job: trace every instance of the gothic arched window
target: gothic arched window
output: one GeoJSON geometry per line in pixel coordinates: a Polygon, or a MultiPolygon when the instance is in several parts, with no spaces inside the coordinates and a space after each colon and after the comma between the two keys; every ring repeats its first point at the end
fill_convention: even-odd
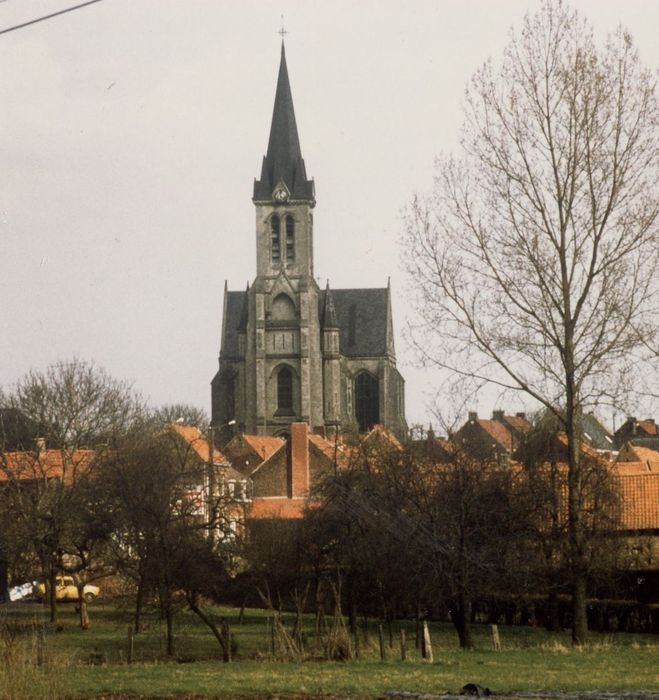
{"type": "Polygon", "coordinates": [[[292,216],[288,215],[286,218],[286,262],[292,262],[295,260],[295,224],[292,216]]]}
{"type": "Polygon", "coordinates": [[[289,367],[285,366],[279,370],[277,377],[277,408],[279,412],[293,414],[293,375],[292,371],[289,367]]]}
{"type": "Polygon", "coordinates": [[[379,422],[379,386],[377,378],[367,372],[362,372],[355,378],[355,413],[360,432],[366,432],[379,422]]]}
{"type": "Polygon", "coordinates": [[[281,249],[280,226],[280,221],[279,216],[273,215],[271,219],[271,256],[272,262],[279,262],[281,258],[281,249]]]}

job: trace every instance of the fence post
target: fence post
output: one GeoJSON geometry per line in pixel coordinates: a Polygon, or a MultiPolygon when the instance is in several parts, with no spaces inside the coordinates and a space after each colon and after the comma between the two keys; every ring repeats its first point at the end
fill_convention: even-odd
{"type": "Polygon", "coordinates": [[[401,658],[402,662],[406,660],[406,637],[404,629],[400,629],[400,642],[401,658]]]}
{"type": "Polygon", "coordinates": [[[431,639],[430,635],[427,621],[423,621],[423,645],[425,649],[425,654],[424,658],[430,663],[433,663],[433,655],[431,639]]]}
{"type": "Polygon", "coordinates": [[[386,654],[384,640],[383,627],[380,623],[378,626],[379,639],[380,657],[381,661],[385,661],[386,657],[386,654]]]}
{"type": "Polygon", "coordinates": [[[491,629],[493,648],[496,651],[500,651],[501,649],[500,637],[498,629],[498,625],[492,623],[491,629]]]}

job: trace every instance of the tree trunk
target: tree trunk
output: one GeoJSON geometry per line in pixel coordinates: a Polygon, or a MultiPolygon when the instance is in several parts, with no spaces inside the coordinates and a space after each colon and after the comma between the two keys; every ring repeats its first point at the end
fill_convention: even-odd
{"type": "Polygon", "coordinates": [[[471,602],[465,595],[460,595],[451,613],[452,621],[457,632],[458,633],[460,648],[465,649],[470,649],[474,646],[471,634],[471,602]]]}
{"type": "Polygon", "coordinates": [[[586,641],[588,628],[587,619],[586,601],[587,581],[585,574],[577,572],[576,571],[572,585],[572,611],[573,615],[572,636],[573,644],[578,646],[583,645],[586,641]]]}
{"type": "Polygon", "coordinates": [[[161,584],[159,594],[161,615],[164,617],[166,625],[166,653],[168,657],[173,657],[175,653],[173,616],[174,612],[173,609],[172,596],[170,588],[161,584]]]}
{"type": "Polygon", "coordinates": [[[555,591],[549,593],[547,604],[547,622],[546,626],[549,631],[556,632],[560,631],[560,627],[559,604],[558,595],[555,591]]]}
{"type": "Polygon", "coordinates": [[[587,630],[586,595],[587,577],[584,565],[584,536],[582,492],[583,480],[581,465],[581,430],[580,409],[576,406],[575,393],[570,380],[574,377],[567,371],[567,397],[566,426],[568,449],[568,533],[571,570],[572,606],[572,641],[575,646],[581,646],[586,642],[587,630]]]}
{"type": "Polygon", "coordinates": [[[48,574],[48,596],[50,611],[50,622],[54,624],[57,622],[56,586],[56,569],[51,565],[48,574]]]}
{"type": "Polygon", "coordinates": [[[140,572],[139,577],[136,595],[134,618],[134,629],[136,633],[140,633],[142,629],[142,625],[141,621],[144,601],[145,593],[145,577],[143,572],[140,572]]]}
{"type": "Polygon", "coordinates": [[[78,598],[78,605],[80,625],[82,630],[89,630],[88,604],[84,596],[84,583],[80,582],[77,584],[78,598]]]}
{"type": "Polygon", "coordinates": [[[225,640],[224,637],[213,621],[197,604],[195,599],[191,596],[187,596],[187,600],[190,608],[209,628],[219,644],[222,651],[223,661],[227,663],[230,659],[230,638],[225,640]]]}

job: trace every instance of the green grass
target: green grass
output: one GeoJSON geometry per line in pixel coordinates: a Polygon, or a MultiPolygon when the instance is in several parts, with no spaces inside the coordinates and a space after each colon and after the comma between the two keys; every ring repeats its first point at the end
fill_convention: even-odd
{"type": "MultiPolygon", "coordinates": [[[[238,658],[231,664],[220,663],[218,645],[204,626],[191,614],[183,611],[176,617],[177,660],[164,661],[164,628],[153,613],[147,616],[148,630],[135,637],[135,664],[125,664],[127,628],[132,617],[129,607],[94,605],[91,609],[92,630],[79,631],[73,605],[60,606],[60,631],[47,631],[44,668],[35,666],[34,635],[26,634],[19,641],[23,660],[15,661],[12,672],[3,672],[0,662],[0,698],[49,698],[68,697],[83,698],[122,694],[165,697],[181,695],[218,696],[285,694],[377,696],[393,690],[435,693],[458,691],[465,682],[477,682],[498,691],[659,690],[659,637],[655,635],[592,635],[590,644],[580,650],[571,649],[568,634],[518,627],[499,627],[503,649],[499,652],[492,651],[488,626],[475,626],[475,650],[460,651],[455,633],[448,624],[432,624],[434,664],[424,663],[414,645],[414,623],[406,622],[394,626],[394,647],[387,647],[387,661],[379,661],[376,623],[370,624],[368,643],[361,639],[361,660],[348,662],[310,661],[295,663],[272,659],[265,611],[248,610],[243,625],[237,625],[237,609],[215,608],[212,613],[228,617],[238,643],[238,658]],[[408,661],[399,659],[398,629],[405,627],[408,641],[408,661]],[[102,665],[91,665],[92,657],[104,659],[102,665]]],[[[4,614],[23,623],[46,620],[46,611],[38,605],[12,605],[4,614]]],[[[308,646],[313,650],[312,620],[308,618],[306,631],[308,646]]]]}

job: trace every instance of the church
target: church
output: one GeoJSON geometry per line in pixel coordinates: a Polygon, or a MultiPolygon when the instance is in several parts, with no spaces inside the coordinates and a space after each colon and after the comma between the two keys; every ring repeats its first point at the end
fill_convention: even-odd
{"type": "Polygon", "coordinates": [[[402,439],[407,433],[404,406],[404,381],[396,366],[390,288],[352,289],[320,289],[314,276],[313,243],[313,215],[316,202],[314,180],[308,178],[300,145],[283,43],[269,140],[259,179],[254,182],[253,198],[256,214],[256,276],[252,285],[241,291],[224,290],[219,369],[212,381],[212,423],[221,442],[237,432],[258,435],[287,435],[293,422],[306,422],[312,431],[330,436],[364,432],[381,423],[402,439]]]}

